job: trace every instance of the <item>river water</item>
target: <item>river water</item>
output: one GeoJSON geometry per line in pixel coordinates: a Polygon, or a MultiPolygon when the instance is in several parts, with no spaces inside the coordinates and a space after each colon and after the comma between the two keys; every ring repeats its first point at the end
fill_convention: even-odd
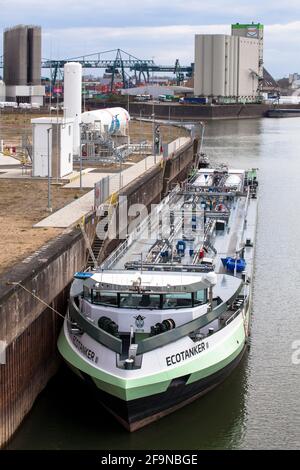
{"type": "Polygon", "coordinates": [[[300,364],[293,363],[293,343],[300,339],[300,125],[300,118],[281,119],[233,120],[212,122],[206,125],[205,150],[214,162],[226,162],[233,167],[242,168],[259,167],[259,215],[258,219],[251,341],[251,347],[239,366],[224,383],[199,400],[171,415],[133,434],[129,434],[92,399],[87,388],[71,373],[64,366],[36,401],[35,405],[9,445],[10,449],[221,449],[300,448],[300,364]]]}

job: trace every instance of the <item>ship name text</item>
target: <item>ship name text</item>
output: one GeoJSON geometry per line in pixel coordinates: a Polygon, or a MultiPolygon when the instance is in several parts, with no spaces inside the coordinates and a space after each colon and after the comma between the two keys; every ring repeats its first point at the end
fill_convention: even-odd
{"type": "Polygon", "coordinates": [[[72,339],[73,343],[75,347],[91,361],[95,363],[98,363],[98,357],[94,351],[90,349],[86,346],[74,335],[73,334],[72,339]]]}
{"type": "Polygon", "coordinates": [[[174,365],[185,360],[190,359],[190,358],[199,354],[206,349],[208,349],[208,342],[204,343],[205,342],[202,342],[197,345],[173,355],[169,356],[166,357],[166,362],[168,367],[169,366],[174,365]]]}

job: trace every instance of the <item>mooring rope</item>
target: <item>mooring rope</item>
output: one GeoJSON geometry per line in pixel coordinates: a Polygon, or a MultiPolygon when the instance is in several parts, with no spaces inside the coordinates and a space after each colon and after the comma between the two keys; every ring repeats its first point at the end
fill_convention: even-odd
{"type": "Polygon", "coordinates": [[[43,299],[39,298],[36,294],[28,289],[23,285],[22,286],[21,282],[7,282],[7,284],[12,285],[17,285],[19,286],[32,296],[43,304],[48,308],[50,309],[59,316],[64,319],[66,318],[66,317],[55,309],[50,305],[46,303],[43,299]]]}

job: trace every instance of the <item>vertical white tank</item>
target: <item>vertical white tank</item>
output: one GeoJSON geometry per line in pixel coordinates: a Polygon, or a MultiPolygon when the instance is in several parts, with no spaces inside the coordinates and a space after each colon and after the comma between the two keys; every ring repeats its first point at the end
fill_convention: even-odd
{"type": "Polygon", "coordinates": [[[4,82],[1,79],[0,82],[0,102],[4,102],[6,99],[6,91],[4,82]]]}
{"type": "Polygon", "coordinates": [[[64,65],[64,107],[65,109],[64,113],[66,118],[70,118],[74,120],[73,137],[73,155],[79,155],[80,143],[80,127],[82,108],[82,68],[81,64],[73,62],[69,62],[64,65]]]}

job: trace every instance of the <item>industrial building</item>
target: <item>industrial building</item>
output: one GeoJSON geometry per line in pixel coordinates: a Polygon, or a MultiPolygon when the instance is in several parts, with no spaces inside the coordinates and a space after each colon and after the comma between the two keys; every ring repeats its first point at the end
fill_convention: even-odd
{"type": "Polygon", "coordinates": [[[215,34],[217,35],[201,34],[195,36],[195,62],[194,85],[194,94],[197,96],[206,96],[221,102],[252,102],[256,101],[259,94],[259,85],[263,75],[263,26],[252,25],[253,30],[244,25],[232,25],[232,35],[215,34]]]}
{"type": "Polygon", "coordinates": [[[255,23],[248,24],[244,24],[236,23],[231,25],[231,32],[232,36],[237,36],[252,39],[258,39],[259,65],[259,69],[258,73],[260,79],[263,79],[263,67],[264,59],[263,61],[264,41],[264,27],[261,23],[253,24],[255,23]]]}
{"type": "Polygon", "coordinates": [[[6,87],[6,97],[7,101],[25,102],[32,103],[43,104],[43,97],[45,93],[45,89],[41,84],[41,28],[38,26],[19,25],[12,28],[6,29],[4,33],[3,43],[4,47],[4,80],[6,87]]]}

